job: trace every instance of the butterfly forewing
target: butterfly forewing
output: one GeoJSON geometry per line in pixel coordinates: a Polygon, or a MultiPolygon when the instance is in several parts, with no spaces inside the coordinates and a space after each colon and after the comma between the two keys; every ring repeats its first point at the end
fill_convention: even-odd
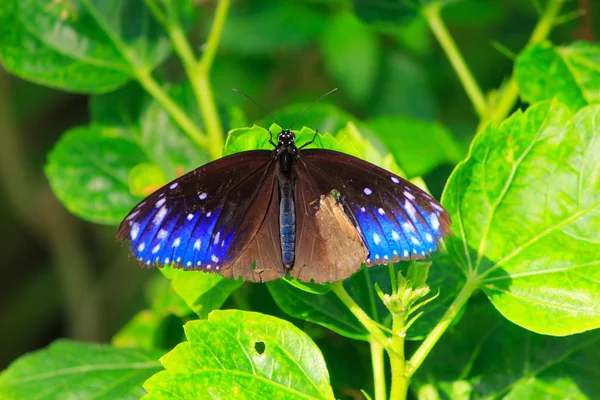
{"type": "Polygon", "coordinates": [[[450,220],[448,214],[435,199],[411,183],[381,168],[354,157],[338,152],[320,149],[311,149],[301,151],[298,169],[305,168],[307,172],[305,176],[311,179],[310,185],[319,193],[328,193],[334,190],[339,192],[339,199],[349,217],[353,222],[367,247],[369,255],[366,261],[367,265],[383,264],[399,260],[416,259],[422,258],[437,248],[438,241],[450,231],[450,220]]]}
{"type": "MultiPolygon", "coordinates": [[[[172,264],[177,267],[190,268],[219,273],[228,277],[242,276],[249,280],[261,281],[260,274],[254,273],[250,262],[246,267],[249,272],[245,272],[237,259],[251,243],[263,225],[268,211],[277,216],[276,211],[271,205],[276,184],[275,171],[276,162],[273,152],[258,150],[234,154],[203,166],[171,182],[155,192],[135,207],[124,220],[119,229],[118,236],[121,240],[131,240],[131,252],[143,265],[172,264]]],[[[259,272],[275,270],[281,275],[281,266],[263,253],[260,266],[259,272]]]]}

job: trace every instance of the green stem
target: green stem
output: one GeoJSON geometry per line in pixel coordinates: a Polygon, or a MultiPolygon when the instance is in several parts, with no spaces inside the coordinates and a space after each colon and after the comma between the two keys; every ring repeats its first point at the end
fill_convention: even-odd
{"type": "Polygon", "coordinates": [[[230,0],[220,0],[217,7],[212,25],[200,64],[201,73],[208,75],[214,59],[219,43],[230,5],[230,0]]]}
{"type": "Polygon", "coordinates": [[[145,69],[140,69],[135,71],[138,80],[142,87],[156,99],[161,105],[173,118],[196,144],[201,147],[207,147],[209,143],[208,139],[188,117],[175,101],[168,95],[154,79],[149,71],[145,69]]]}
{"type": "MultiPolygon", "coordinates": [[[[485,124],[491,120],[502,120],[507,117],[514,107],[518,98],[519,90],[514,73],[513,74],[502,90],[502,94],[496,105],[488,114],[487,118],[482,118],[480,128],[485,124]]],[[[547,38],[551,31],[555,20],[561,9],[564,0],[549,0],[548,4],[536,26],[528,42],[528,46],[541,42],[547,38]]]]}
{"type": "Polygon", "coordinates": [[[429,25],[431,30],[443,49],[450,61],[478,115],[483,118],[487,112],[487,103],[483,93],[473,76],[443,21],[440,15],[441,5],[438,1],[426,6],[423,10],[423,14],[429,25]]]}
{"type": "Polygon", "coordinates": [[[353,299],[347,292],[343,286],[342,281],[332,284],[332,290],[344,304],[367,330],[373,339],[377,341],[382,347],[387,348],[388,346],[388,337],[381,331],[377,325],[353,299]]]}
{"type": "Polygon", "coordinates": [[[374,390],[375,400],[386,400],[386,383],[385,379],[384,354],[384,350],[380,343],[374,340],[370,340],[370,344],[371,358],[372,364],[374,383],[374,390]]]}
{"type": "Polygon", "coordinates": [[[394,351],[389,353],[391,369],[391,388],[390,399],[406,399],[410,380],[406,373],[406,364],[404,352],[404,344],[406,332],[404,328],[405,314],[401,313],[402,314],[392,314],[393,320],[393,335],[391,339],[390,349],[394,351]]]}
{"type": "Polygon", "coordinates": [[[476,289],[478,286],[478,281],[473,277],[468,277],[465,284],[444,315],[413,355],[408,363],[406,374],[409,378],[413,376],[440,338],[476,289]]]}

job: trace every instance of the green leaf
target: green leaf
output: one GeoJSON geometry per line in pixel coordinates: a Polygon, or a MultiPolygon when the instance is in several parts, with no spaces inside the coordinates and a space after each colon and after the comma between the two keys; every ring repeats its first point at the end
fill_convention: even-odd
{"type": "Polygon", "coordinates": [[[457,164],[465,156],[464,152],[452,135],[444,126],[437,122],[424,121],[412,118],[399,116],[377,117],[366,122],[369,129],[376,133],[393,155],[396,161],[409,177],[421,176],[426,174],[443,164],[457,164]]]}
{"type": "MultiPolygon", "coordinates": [[[[92,97],[90,105],[90,113],[94,122],[118,130],[128,137],[137,142],[151,162],[159,166],[165,173],[169,181],[210,161],[208,154],[204,149],[200,149],[181,129],[177,123],[173,121],[168,112],[146,93],[136,84],[130,84],[112,93],[92,97]]],[[[188,82],[174,87],[168,91],[171,96],[198,126],[203,126],[197,103],[188,82]]]]}
{"type": "Polygon", "coordinates": [[[133,167],[129,172],[129,185],[131,193],[136,196],[148,196],[167,182],[167,178],[160,166],[150,163],[142,163],[133,167]]]}
{"type": "Polygon", "coordinates": [[[383,59],[381,75],[374,90],[377,94],[369,104],[369,108],[371,116],[388,115],[404,115],[420,119],[434,120],[438,114],[436,100],[425,72],[426,68],[415,59],[399,52],[386,52],[383,59]]]}
{"type": "Polygon", "coordinates": [[[239,288],[244,283],[240,280],[232,280],[224,278],[216,274],[205,273],[200,271],[187,271],[166,266],[160,269],[170,281],[173,289],[200,318],[206,318],[210,312],[221,307],[231,293],[239,288]]]}
{"type": "MultiPolygon", "coordinates": [[[[110,91],[122,85],[131,78],[131,74],[122,70],[108,68],[85,59],[78,58],[62,52],[47,45],[41,38],[31,33],[24,24],[19,2],[15,0],[0,1],[0,61],[6,70],[24,79],[40,84],[64,90],[87,93],[100,93],[110,91]]],[[[45,2],[46,5],[58,7],[58,3],[51,3],[45,2]]]]}
{"type": "Polygon", "coordinates": [[[162,320],[162,318],[157,316],[150,310],[142,310],[135,315],[130,321],[113,336],[111,342],[115,347],[126,348],[140,348],[149,349],[156,348],[157,338],[162,320]]]}
{"type": "Polygon", "coordinates": [[[235,9],[228,18],[221,38],[220,47],[224,52],[240,55],[262,56],[266,55],[271,56],[276,52],[283,50],[287,52],[297,50],[307,45],[318,36],[322,29],[327,25],[322,14],[305,5],[298,3],[284,1],[275,3],[275,6],[259,8],[252,3],[247,5],[253,8],[243,10],[238,14],[235,9]]]}
{"type": "Polygon", "coordinates": [[[129,170],[147,159],[138,145],[129,139],[114,135],[113,131],[97,126],[73,128],[64,134],[49,155],[45,171],[55,194],[68,210],[84,219],[99,223],[110,224],[118,224],[139,199],[132,196],[129,190],[129,170]]]}
{"type": "Polygon", "coordinates": [[[259,313],[232,310],[228,311],[216,311],[210,314],[208,320],[193,321],[184,325],[188,341],[179,345],[160,360],[166,370],[155,375],[146,381],[144,387],[149,393],[144,399],[218,398],[233,397],[243,399],[270,398],[301,399],[333,399],[334,395],[329,382],[329,375],[321,352],[308,336],[289,322],[259,313]]]}
{"type": "Polygon", "coordinates": [[[586,105],[600,102],[600,50],[600,46],[586,42],[577,42],[567,46],[557,47],[548,42],[527,47],[516,59],[515,72],[521,95],[524,101],[531,103],[544,100],[556,99],[564,103],[574,111],[586,105]]]}
{"type": "Polygon", "coordinates": [[[26,355],[13,362],[9,367],[0,374],[0,398],[7,400],[14,399],[18,400],[31,398],[42,399],[73,398],[104,398],[137,399],[145,393],[141,385],[149,376],[160,370],[159,357],[164,353],[156,350],[130,349],[120,349],[105,345],[59,340],[44,349],[26,355]]]}
{"type": "Polygon", "coordinates": [[[58,52],[100,67],[132,75],[136,69],[151,69],[164,60],[170,51],[170,42],[157,21],[153,17],[143,0],[73,0],[48,3],[48,0],[20,0],[18,4],[19,17],[26,29],[47,46],[58,52]]]}
{"type": "Polygon", "coordinates": [[[338,82],[345,93],[357,103],[364,103],[371,94],[379,68],[379,55],[380,49],[378,39],[373,32],[350,12],[345,12],[336,16],[328,23],[320,41],[326,67],[329,74],[338,82]]]}
{"type": "Polygon", "coordinates": [[[445,334],[414,377],[414,390],[420,392],[441,392],[452,398],[500,398],[513,400],[520,399],[593,399],[600,391],[600,384],[597,379],[600,363],[598,348],[600,334],[596,331],[565,338],[556,338],[528,332],[502,318],[485,302],[471,304],[462,321],[451,331],[445,334]]]}
{"type": "Polygon", "coordinates": [[[452,217],[454,235],[447,240],[449,254],[467,275],[473,275],[496,308],[509,320],[535,332],[554,335],[567,335],[600,327],[600,272],[597,247],[600,242],[600,158],[593,156],[600,152],[600,106],[588,106],[573,115],[566,106],[556,102],[544,102],[531,107],[524,113],[519,111],[499,125],[491,123],[475,138],[468,157],[453,173],[444,192],[443,203],[452,217]]]}

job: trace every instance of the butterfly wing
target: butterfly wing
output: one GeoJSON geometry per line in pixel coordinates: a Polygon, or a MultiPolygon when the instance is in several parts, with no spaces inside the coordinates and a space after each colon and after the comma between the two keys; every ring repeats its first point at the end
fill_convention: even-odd
{"type": "MultiPolygon", "coordinates": [[[[300,180],[312,182],[301,184],[306,186],[312,185],[317,193],[328,193],[334,190],[339,192],[339,199],[348,217],[352,221],[368,250],[367,265],[383,264],[403,260],[424,258],[427,254],[435,250],[440,239],[450,232],[450,219],[448,214],[440,204],[431,196],[411,183],[388,171],[352,156],[334,151],[319,149],[301,150],[297,168],[299,172],[300,180]]],[[[316,201],[314,193],[309,201],[316,201]]]]}
{"type": "Polygon", "coordinates": [[[257,150],[234,154],[207,164],[167,184],[148,197],[133,209],[121,224],[118,233],[119,240],[131,240],[131,253],[144,265],[167,265],[218,273],[229,278],[241,277],[251,281],[261,281],[265,278],[274,279],[285,274],[279,254],[259,246],[271,240],[279,249],[279,234],[272,235],[272,219],[277,217],[278,195],[277,191],[274,152],[257,150]]]}

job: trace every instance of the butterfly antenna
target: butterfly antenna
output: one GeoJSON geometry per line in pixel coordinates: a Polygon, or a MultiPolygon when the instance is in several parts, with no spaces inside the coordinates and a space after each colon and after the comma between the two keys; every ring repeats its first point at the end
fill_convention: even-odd
{"type": "Polygon", "coordinates": [[[300,114],[290,125],[288,129],[288,130],[294,125],[296,121],[308,111],[312,108],[325,97],[334,92],[338,90],[338,88],[335,88],[322,95],[311,105],[300,114]]]}
{"type": "Polygon", "coordinates": [[[251,101],[262,110],[269,116],[281,127],[283,126],[279,121],[264,108],[250,97],[250,96],[239,90],[234,88],[233,90],[236,92],[241,94],[247,98],[251,101]]]}

